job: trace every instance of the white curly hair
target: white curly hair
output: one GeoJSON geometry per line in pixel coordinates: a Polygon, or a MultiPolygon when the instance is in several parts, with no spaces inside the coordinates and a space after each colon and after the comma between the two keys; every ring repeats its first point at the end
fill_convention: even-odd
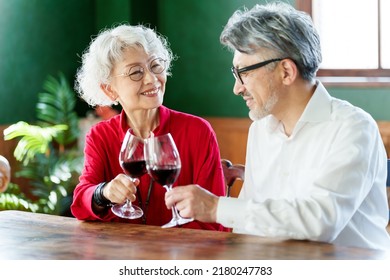
{"type": "Polygon", "coordinates": [[[82,56],[82,65],[78,70],[76,76],[75,89],[81,98],[85,100],[90,106],[110,106],[116,104],[116,102],[108,98],[100,87],[103,84],[109,84],[111,73],[114,66],[118,61],[122,60],[124,51],[129,47],[142,47],[148,55],[155,55],[166,60],[166,73],[170,76],[170,71],[171,63],[174,58],[166,38],[149,28],[141,25],[134,26],[128,25],[122,25],[109,29],[102,30],[91,42],[89,46],[84,52],[82,56]]]}

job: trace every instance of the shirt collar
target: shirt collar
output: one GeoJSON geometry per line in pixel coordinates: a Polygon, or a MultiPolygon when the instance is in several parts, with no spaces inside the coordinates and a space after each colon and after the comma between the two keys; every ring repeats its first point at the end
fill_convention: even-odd
{"type": "Polygon", "coordinates": [[[327,91],[323,85],[320,81],[316,81],[317,87],[300,118],[298,122],[317,122],[326,121],[330,119],[331,115],[331,104],[332,98],[327,91]]]}
{"type": "MultiPolygon", "coordinates": [[[[160,135],[168,133],[170,130],[169,126],[170,126],[169,120],[170,116],[170,110],[166,107],[162,105],[158,108],[159,110],[159,125],[154,129],[153,133],[156,135],[160,135]]],[[[126,121],[126,115],[124,110],[122,110],[120,116],[120,127],[122,134],[122,138],[123,138],[125,134],[130,127],[128,125],[126,121]]]]}
{"type": "MultiPolygon", "coordinates": [[[[316,89],[313,94],[305,108],[305,109],[297,123],[294,129],[296,133],[305,123],[312,122],[319,122],[329,120],[331,116],[331,102],[332,98],[327,91],[321,82],[317,80],[316,83],[316,89]]],[[[278,128],[282,129],[280,126],[280,121],[273,116],[274,115],[270,115],[265,118],[265,124],[268,131],[270,132],[274,131],[278,128]]]]}

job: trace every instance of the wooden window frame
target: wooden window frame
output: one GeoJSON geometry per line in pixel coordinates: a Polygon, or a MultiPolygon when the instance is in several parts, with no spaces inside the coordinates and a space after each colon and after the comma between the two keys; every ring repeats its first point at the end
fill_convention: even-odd
{"type": "MultiPolygon", "coordinates": [[[[390,87],[390,69],[384,69],[378,68],[376,69],[319,69],[317,73],[318,79],[329,86],[352,87],[390,87]]],[[[296,6],[297,9],[305,12],[312,16],[312,0],[295,0],[296,6]]],[[[380,53],[380,45],[379,43],[379,55],[380,53]]]]}

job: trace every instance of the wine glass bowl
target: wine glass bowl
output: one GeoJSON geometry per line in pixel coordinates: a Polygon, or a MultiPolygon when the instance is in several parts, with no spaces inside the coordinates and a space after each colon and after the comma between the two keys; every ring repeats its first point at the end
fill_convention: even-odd
{"type": "MultiPolygon", "coordinates": [[[[124,138],[121,148],[119,156],[119,162],[125,174],[126,174],[133,182],[135,178],[138,178],[147,173],[146,164],[144,156],[144,140],[132,134],[130,130],[128,130],[124,138]]],[[[114,204],[111,209],[114,214],[120,217],[130,219],[135,219],[139,218],[143,215],[143,211],[140,207],[132,205],[131,201],[127,198],[124,204],[114,204]]]]}
{"type": "MultiPolygon", "coordinates": [[[[151,137],[145,140],[145,149],[144,153],[146,162],[146,168],[148,173],[153,179],[155,181],[162,186],[168,191],[172,190],[172,186],[179,176],[181,168],[181,160],[175,143],[170,133],[158,136],[151,135],[151,137]]],[[[180,216],[175,206],[172,206],[172,220],[161,227],[165,228],[172,227],[193,221],[193,219],[185,218],[180,216]]]]}
{"type": "Polygon", "coordinates": [[[157,182],[164,187],[168,191],[170,190],[168,186],[172,185],[176,180],[179,175],[180,171],[180,167],[172,166],[157,166],[149,165],[148,173],[153,179],[153,180],[157,182]]]}
{"type": "Polygon", "coordinates": [[[140,160],[138,161],[123,161],[121,164],[121,166],[125,173],[127,175],[131,178],[138,178],[140,177],[147,172],[146,169],[146,165],[145,160],[140,160]]]}

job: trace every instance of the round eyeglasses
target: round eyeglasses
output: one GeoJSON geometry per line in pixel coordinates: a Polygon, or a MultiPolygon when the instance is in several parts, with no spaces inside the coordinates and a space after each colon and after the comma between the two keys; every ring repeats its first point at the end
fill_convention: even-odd
{"type": "Polygon", "coordinates": [[[245,67],[241,68],[237,68],[233,67],[231,69],[232,73],[236,80],[239,80],[243,86],[244,83],[242,79],[241,74],[242,73],[260,68],[269,64],[273,62],[280,61],[286,58],[275,58],[277,59],[272,59],[268,60],[255,64],[245,67]]]}
{"type": "MultiPolygon", "coordinates": [[[[131,80],[135,81],[139,81],[143,79],[145,75],[145,68],[140,65],[136,65],[129,68],[128,72],[116,75],[115,77],[120,76],[126,76],[130,78],[131,80]]],[[[161,58],[156,58],[152,60],[151,60],[148,65],[147,65],[150,72],[154,74],[160,74],[165,71],[166,67],[166,60],[161,58]]]]}

